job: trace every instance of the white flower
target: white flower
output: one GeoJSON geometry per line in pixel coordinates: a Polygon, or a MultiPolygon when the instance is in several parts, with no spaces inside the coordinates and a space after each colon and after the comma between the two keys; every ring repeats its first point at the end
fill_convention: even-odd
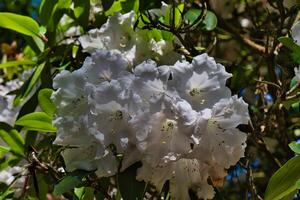
{"type": "Polygon", "coordinates": [[[299,45],[300,45],[300,21],[299,21],[295,23],[291,29],[291,35],[295,42],[299,45]]]}
{"type": "Polygon", "coordinates": [[[295,79],[300,85],[300,65],[297,70],[296,66],[294,69],[295,75],[295,79]]]}
{"type": "Polygon", "coordinates": [[[247,135],[236,129],[238,125],[248,123],[249,117],[247,104],[236,96],[231,97],[230,91],[225,85],[227,79],[231,76],[222,65],[216,63],[214,59],[205,54],[195,57],[191,63],[184,61],[179,61],[174,65],[157,66],[156,62],[148,59],[131,69],[123,52],[113,50],[97,49],[85,61],[81,68],[73,72],[63,71],[54,78],[54,86],[57,90],[53,95],[53,100],[57,107],[57,111],[54,123],[57,127],[57,135],[55,143],[66,147],[62,154],[68,171],[72,171],[76,169],[95,170],[98,176],[110,176],[116,174],[119,165],[113,153],[123,154],[122,166],[121,170],[125,170],[128,166],[140,160],[144,165],[138,171],[137,179],[153,183],[159,191],[163,188],[165,181],[170,180],[170,191],[173,199],[189,199],[189,189],[195,190],[199,198],[210,199],[214,197],[214,191],[212,186],[207,183],[209,178],[213,183],[222,181],[228,168],[236,163],[243,156],[247,135]]]}
{"type": "Polygon", "coordinates": [[[144,162],[142,168],[138,169],[137,178],[139,180],[143,180],[149,182],[155,186],[159,192],[162,190],[164,184],[168,179],[170,182],[170,194],[172,199],[177,200],[186,200],[190,199],[189,194],[189,189],[192,189],[197,194],[198,198],[205,199],[212,199],[215,193],[213,187],[209,185],[207,181],[209,177],[214,176],[215,178],[219,177],[223,177],[227,174],[223,170],[219,171],[214,169],[214,166],[208,166],[207,164],[199,162],[195,159],[181,159],[177,161],[170,163],[166,166],[162,168],[154,168],[150,165],[145,163],[144,162]]]}
{"type": "Polygon", "coordinates": [[[155,167],[162,166],[171,161],[174,161],[191,151],[191,143],[193,142],[191,137],[192,129],[190,118],[187,113],[193,115],[193,111],[196,114],[188,103],[184,100],[165,97],[159,103],[155,102],[154,105],[150,105],[149,109],[134,116],[130,122],[136,134],[136,146],[143,156],[143,160],[155,167]]]}
{"type": "MultiPolygon", "coordinates": [[[[170,193],[173,199],[189,199],[189,189],[194,190],[199,198],[204,199],[212,199],[214,196],[214,191],[212,186],[208,184],[208,178],[213,182],[221,182],[226,175],[226,169],[235,164],[244,155],[245,144],[247,136],[235,128],[240,124],[244,124],[248,122],[249,118],[247,104],[242,100],[234,96],[229,99],[222,99],[211,109],[206,109],[197,114],[190,109],[184,109],[183,116],[185,116],[189,125],[194,123],[194,134],[190,138],[195,140],[190,143],[191,150],[186,154],[163,166],[153,166],[153,160],[143,160],[143,166],[138,170],[137,179],[152,183],[160,192],[166,180],[170,180],[170,193]]],[[[148,157],[150,153],[163,149],[159,145],[142,158],[148,157]]],[[[181,145],[177,143],[176,145],[183,146],[187,138],[181,138],[181,145]]],[[[187,107],[185,104],[180,107],[187,107]]],[[[158,119],[156,122],[159,123],[158,119]]]]}
{"type": "Polygon", "coordinates": [[[201,111],[195,124],[195,130],[194,135],[196,144],[193,151],[189,156],[191,158],[196,158],[212,166],[215,165],[220,166],[227,169],[234,164],[243,156],[246,144],[247,135],[236,128],[239,124],[245,124],[249,122],[248,106],[242,99],[238,99],[236,95],[228,99],[222,99],[214,105],[212,109],[206,109],[201,111]]]}
{"type": "Polygon", "coordinates": [[[56,76],[53,85],[57,90],[52,97],[53,101],[56,105],[57,111],[54,122],[57,128],[57,136],[54,142],[55,144],[62,145],[67,147],[63,154],[68,171],[79,169],[92,170],[97,169],[96,173],[100,176],[107,176],[112,175],[116,172],[117,166],[114,155],[109,151],[109,147],[112,143],[116,147],[118,152],[124,152],[127,146],[130,142],[130,128],[127,122],[130,118],[129,114],[137,104],[134,100],[134,96],[129,89],[132,81],[133,75],[126,71],[127,64],[119,53],[103,50],[97,50],[92,56],[87,58],[81,68],[73,72],[63,71],[56,76]]]}
{"type": "Polygon", "coordinates": [[[136,16],[133,11],[125,14],[116,13],[108,19],[106,23],[102,25],[101,29],[93,29],[89,31],[87,35],[81,36],[79,39],[84,51],[91,53],[98,49],[104,49],[116,51],[122,54],[125,59],[131,67],[147,59],[158,59],[162,63],[172,63],[180,58],[180,55],[173,51],[172,43],[162,40],[156,41],[148,36],[146,31],[138,29],[134,30],[134,25],[136,20],[136,16]]]}
{"type": "Polygon", "coordinates": [[[230,97],[231,93],[229,89],[225,86],[226,80],[232,75],[225,71],[224,66],[216,63],[212,57],[210,57],[206,54],[201,54],[193,59],[192,63],[185,62],[178,62],[173,66],[162,66],[158,68],[161,73],[167,80],[168,89],[172,90],[177,91],[180,96],[185,99],[191,104],[193,108],[197,110],[210,107],[214,105],[220,98],[226,98],[230,97]]]}

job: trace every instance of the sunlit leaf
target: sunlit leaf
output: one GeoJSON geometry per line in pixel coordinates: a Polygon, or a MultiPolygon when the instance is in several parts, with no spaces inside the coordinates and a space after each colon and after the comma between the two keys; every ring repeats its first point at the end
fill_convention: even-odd
{"type": "Polygon", "coordinates": [[[271,178],[269,181],[265,194],[265,200],[278,200],[288,195],[299,188],[300,170],[300,156],[296,156],[288,161],[277,171],[275,173],[271,178]]]}
{"type": "Polygon", "coordinates": [[[16,67],[22,65],[35,65],[36,63],[30,60],[19,60],[15,61],[10,61],[3,63],[0,64],[0,69],[2,69],[12,67],[16,67]]]}
{"type": "Polygon", "coordinates": [[[23,126],[28,130],[32,130],[46,132],[56,132],[56,128],[52,125],[52,119],[50,116],[43,112],[36,112],[25,115],[16,121],[16,125],[23,126]]]}
{"type": "Polygon", "coordinates": [[[4,12],[0,12],[0,27],[10,29],[23,34],[30,36],[37,36],[39,33],[39,26],[37,22],[31,18],[29,17],[16,14],[12,13],[4,12]]]}
{"type": "Polygon", "coordinates": [[[39,105],[45,113],[49,115],[49,116],[53,116],[53,115],[55,111],[55,106],[51,100],[51,96],[54,90],[46,88],[41,90],[40,89],[38,96],[39,105]]]}

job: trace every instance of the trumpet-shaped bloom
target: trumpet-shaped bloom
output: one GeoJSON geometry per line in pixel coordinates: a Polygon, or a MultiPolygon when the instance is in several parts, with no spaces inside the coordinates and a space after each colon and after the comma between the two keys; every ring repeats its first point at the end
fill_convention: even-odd
{"type": "Polygon", "coordinates": [[[80,37],[79,40],[84,51],[91,53],[95,52],[98,49],[105,49],[109,50],[116,51],[122,54],[124,58],[128,63],[131,67],[149,58],[158,60],[162,63],[170,63],[174,62],[180,58],[180,55],[173,51],[173,46],[171,42],[162,40],[156,41],[148,36],[146,31],[138,29],[134,30],[135,23],[136,17],[133,11],[128,13],[124,14],[117,13],[109,18],[107,22],[99,29],[94,29],[90,30],[88,34],[80,37]]]}

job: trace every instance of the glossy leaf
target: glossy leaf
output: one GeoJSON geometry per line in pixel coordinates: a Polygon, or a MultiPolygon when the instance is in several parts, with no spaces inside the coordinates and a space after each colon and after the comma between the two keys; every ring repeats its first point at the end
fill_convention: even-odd
{"type": "Polygon", "coordinates": [[[200,9],[196,9],[194,8],[189,10],[185,13],[184,17],[184,21],[185,19],[186,23],[191,24],[195,23],[195,22],[197,19],[201,14],[201,10],[200,9]]]}
{"type": "Polygon", "coordinates": [[[0,137],[9,147],[11,152],[12,152],[18,155],[23,155],[24,153],[24,143],[23,139],[20,134],[17,130],[12,129],[9,131],[7,131],[3,129],[1,129],[0,132],[0,137]]]}
{"type": "Polygon", "coordinates": [[[43,112],[36,112],[25,115],[16,121],[16,125],[23,126],[28,130],[32,130],[46,132],[56,132],[56,128],[52,125],[52,119],[50,116],[43,112]]]}
{"type": "Polygon", "coordinates": [[[16,14],[12,13],[4,12],[0,12],[0,27],[10,29],[23,34],[30,36],[37,36],[39,33],[39,26],[37,22],[31,18],[29,17],[16,14]]]}
{"type": "Polygon", "coordinates": [[[77,170],[75,171],[70,173],[66,176],[56,185],[55,184],[54,191],[54,195],[60,195],[64,193],[69,191],[69,190],[73,189],[79,185],[82,181],[84,177],[93,172],[81,170],[77,170]]]}
{"type": "Polygon", "coordinates": [[[45,66],[45,63],[42,63],[37,67],[32,75],[28,81],[24,84],[20,90],[20,93],[18,93],[14,101],[14,105],[17,105],[25,99],[30,93],[37,83],[43,70],[45,66]]]}
{"type": "Polygon", "coordinates": [[[217,24],[217,19],[216,15],[212,12],[211,11],[207,11],[206,15],[203,21],[204,27],[205,30],[210,31],[216,28],[217,24]]]}
{"type": "Polygon", "coordinates": [[[39,105],[44,112],[50,116],[54,116],[53,115],[55,112],[55,106],[51,100],[51,96],[54,90],[46,88],[41,90],[40,89],[38,96],[39,105]]]}
{"type": "Polygon", "coordinates": [[[288,161],[277,171],[275,173],[271,178],[269,181],[265,194],[265,200],[278,200],[288,195],[296,190],[300,185],[299,186],[300,172],[299,174],[300,168],[300,156],[296,156],[288,161]]]}

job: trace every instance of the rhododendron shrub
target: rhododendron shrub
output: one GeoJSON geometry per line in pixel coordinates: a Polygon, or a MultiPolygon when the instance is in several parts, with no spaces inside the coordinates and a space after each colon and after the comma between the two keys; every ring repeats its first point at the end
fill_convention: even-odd
{"type": "MultiPolygon", "coordinates": [[[[162,65],[150,59],[153,55],[139,49],[141,44],[146,40],[139,41],[139,35],[133,29],[133,13],[122,14],[115,14],[98,30],[91,31],[80,39],[83,49],[90,52],[91,56],[86,58],[81,68],[73,72],[63,71],[54,77],[54,92],[52,96],[57,112],[53,123],[58,129],[54,143],[68,147],[62,154],[66,164],[67,170],[72,171],[76,169],[95,170],[98,176],[110,176],[117,173],[117,159],[110,149],[109,145],[114,145],[118,154],[123,154],[121,165],[123,171],[131,164],[141,161],[142,165],[137,174],[138,179],[154,184],[159,192],[167,180],[171,181],[170,189],[172,197],[182,199],[188,198],[188,190],[193,187],[200,198],[213,198],[214,194],[213,188],[208,184],[207,179],[218,180],[224,178],[227,169],[238,161],[244,154],[246,143],[247,135],[236,128],[241,124],[247,124],[249,120],[248,105],[240,98],[233,96],[225,84],[231,74],[227,73],[224,67],[206,54],[202,54],[193,58],[192,63],[185,60],[179,60],[172,64],[162,65]],[[179,180],[189,179],[185,175],[193,178],[183,185],[179,180]],[[117,27],[121,29],[114,34],[112,29],[117,27]],[[144,58],[148,58],[135,66],[132,64],[140,61],[144,58]],[[143,57],[138,54],[143,52],[143,57]]],[[[143,46],[152,46],[150,41],[143,46]]]]}
{"type": "Polygon", "coordinates": [[[214,0],[196,1],[171,0],[164,2],[153,0],[46,0],[34,1],[16,0],[12,3],[5,0],[0,5],[0,138],[0,199],[58,199],[99,200],[122,199],[126,200],[141,199],[190,200],[199,199],[264,199],[269,200],[298,199],[300,155],[299,137],[300,31],[298,7],[293,0],[281,1],[225,1],[221,3],[214,0]]]}

